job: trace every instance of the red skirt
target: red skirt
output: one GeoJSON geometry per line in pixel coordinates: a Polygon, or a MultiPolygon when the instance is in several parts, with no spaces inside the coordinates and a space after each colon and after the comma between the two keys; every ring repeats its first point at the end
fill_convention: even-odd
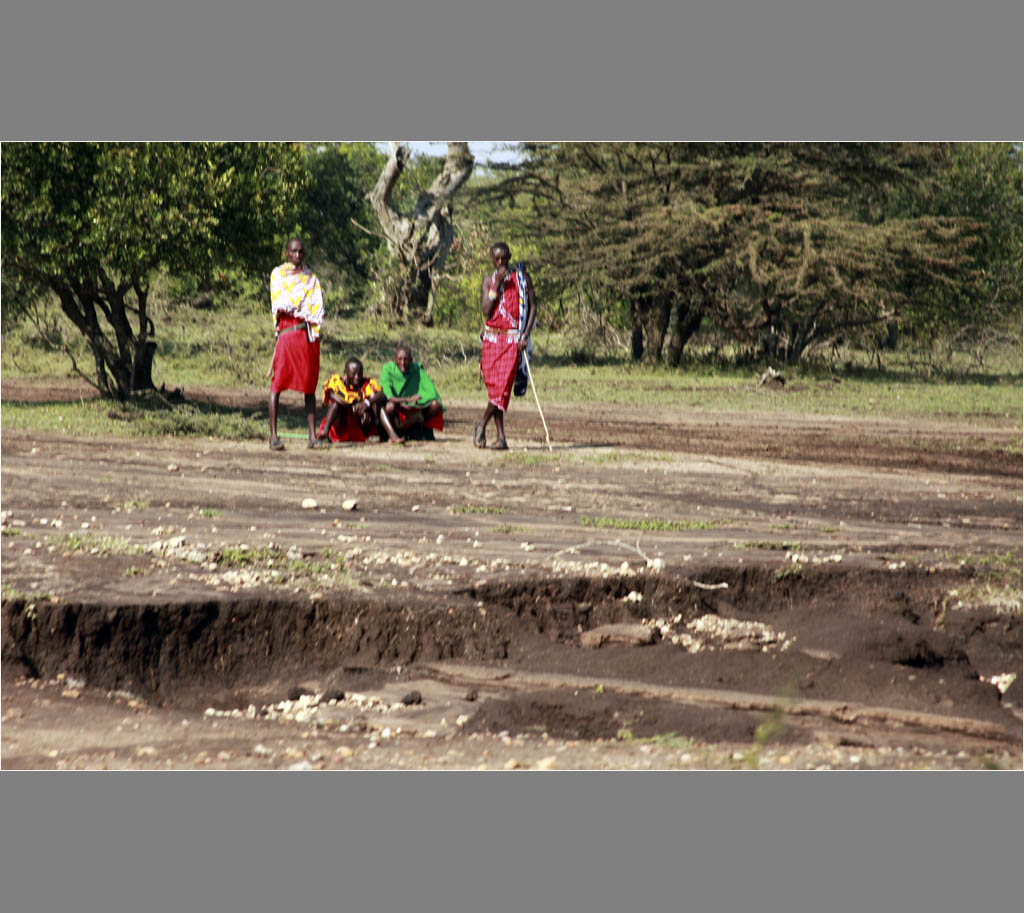
{"type": "MultiPolygon", "coordinates": [[[[441,412],[427,420],[423,423],[425,427],[437,431],[443,431],[444,427],[444,413],[441,412]]],[[[396,409],[398,416],[399,422],[403,423],[410,413],[398,405],[396,409]]]]}
{"type": "Polygon", "coordinates": [[[499,334],[497,343],[483,338],[481,356],[481,370],[487,389],[489,401],[503,412],[507,411],[520,357],[517,341],[505,338],[499,334]]]}
{"type": "MultiPolygon", "coordinates": [[[[364,442],[368,439],[350,407],[340,410],[332,425],[327,431],[328,438],[333,442],[364,442]]],[[[320,421],[319,434],[323,436],[326,416],[320,421]]],[[[369,433],[379,436],[379,431],[375,422],[369,433]]]]}
{"type": "Polygon", "coordinates": [[[281,316],[278,322],[279,335],[276,343],[273,360],[273,376],[271,380],[271,392],[275,393],[285,390],[295,390],[304,394],[316,393],[320,370],[320,342],[319,338],[310,344],[305,328],[284,332],[288,328],[304,322],[301,319],[289,316],[281,316]]]}

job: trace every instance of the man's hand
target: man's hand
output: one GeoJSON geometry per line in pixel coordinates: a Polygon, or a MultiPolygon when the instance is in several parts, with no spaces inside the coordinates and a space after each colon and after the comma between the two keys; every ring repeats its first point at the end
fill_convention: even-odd
{"type": "Polygon", "coordinates": [[[503,265],[496,270],[494,285],[495,290],[499,290],[509,274],[507,268],[503,265]]]}
{"type": "Polygon", "coordinates": [[[518,350],[520,354],[525,352],[529,344],[529,335],[524,334],[520,338],[518,342],[518,350]]]}

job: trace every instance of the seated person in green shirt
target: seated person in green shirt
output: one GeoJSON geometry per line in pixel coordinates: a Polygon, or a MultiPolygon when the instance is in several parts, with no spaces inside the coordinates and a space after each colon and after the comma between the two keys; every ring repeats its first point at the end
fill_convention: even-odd
{"type": "Polygon", "coordinates": [[[392,425],[400,435],[408,431],[412,432],[411,436],[434,440],[433,431],[444,430],[443,406],[437,391],[421,363],[413,361],[410,347],[403,344],[398,347],[394,361],[383,364],[380,377],[381,387],[388,398],[384,410],[392,425]]]}

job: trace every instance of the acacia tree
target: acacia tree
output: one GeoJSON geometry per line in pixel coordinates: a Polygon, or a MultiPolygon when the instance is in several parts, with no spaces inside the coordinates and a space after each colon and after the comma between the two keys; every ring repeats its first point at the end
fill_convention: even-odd
{"type": "Polygon", "coordinates": [[[1016,143],[963,143],[945,147],[941,171],[935,185],[927,188],[911,187],[889,201],[889,209],[896,218],[914,212],[971,224],[974,229],[964,252],[974,268],[967,281],[952,287],[935,281],[928,272],[907,276],[906,302],[899,315],[899,327],[922,345],[942,341],[948,353],[956,348],[972,350],[978,363],[983,364],[985,347],[994,341],[1020,337],[1022,290],[1022,147],[1016,143]]]}
{"type": "Polygon", "coordinates": [[[629,306],[632,358],[678,364],[682,347],[706,318],[748,352],[764,351],[788,361],[798,361],[811,347],[878,331],[906,298],[907,277],[927,274],[947,288],[959,288],[966,279],[965,221],[908,213],[895,217],[885,210],[895,190],[913,185],[925,190],[933,184],[942,155],[935,144],[753,144],[602,143],[598,144],[523,144],[524,163],[488,192],[497,198],[516,190],[528,193],[533,218],[562,282],[589,290],[591,299],[617,298],[629,306]]]}
{"type": "Polygon", "coordinates": [[[4,145],[2,182],[3,264],[6,303],[21,307],[46,290],[56,295],[62,311],[86,340],[94,360],[94,370],[88,373],[73,362],[73,369],[108,397],[126,399],[132,392],[151,388],[156,329],[148,309],[150,280],[158,269],[208,278],[217,264],[261,269],[276,256],[282,226],[289,225],[294,202],[306,179],[298,150],[290,146],[263,144],[16,143],[4,145]]]}
{"type": "Polygon", "coordinates": [[[431,325],[434,300],[435,276],[443,269],[454,240],[453,219],[453,198],[472,173],[474,161],[467,142],[450,142],[442,169],[428,189],[420,193],[411,213],[402,213],[394,199],[395,187],[409,160],[409,150],[405,145],[393,142],[389,144],[390,153],[369,198],[387,241],[389,250],[398,263],[397,280],[393,288],[386,288],[383,293],[389,299],[384,306],[404,319],[414,316],[426,325],[431,325]]]}
{"type": "Polygon", "coordinates": [[[737,195],[739,217],[729,255],[711,270],[719,277],[712,312],[715,322],[748,349],[793,363],[813,348],[845,340],[871,344],[908,304],[913,277],[928,276],[930,282],[950,289],[965,288],[973,268],[965,252],[973,225],[968,220],[936,217],[909,210],[897,216],[887,213],[890,198],[912,186],[928,193],[940,176],[945,149],[937,144],[764,144],[742,171],[743,181],[737,195]]]}

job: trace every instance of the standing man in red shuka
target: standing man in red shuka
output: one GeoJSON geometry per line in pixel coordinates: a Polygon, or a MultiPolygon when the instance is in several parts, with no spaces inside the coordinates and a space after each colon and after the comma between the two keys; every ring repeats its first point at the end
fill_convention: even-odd
{"type": "Polygon", "coordinates": [[[305,249],[302,239],[293,236],[286,245],[287,261],[274,269],[271,275],[271,301],[275,324],[276,344],[272,363],[267,375],[272,379],[269,402],[270,450],[283,450],[284,446],[277,434],[277,417],[281,390],[294,390],[303,393],[310,448],[323,447],[323,442],[317,439],[315,426],[316,396],[320,365],[320,333],[324,311],[322,290],[316,275],[304,265],[305,249]]]}
{"type": "Polygon", "coordinates": [[[499,242],[493,245],[491,252],[495,272],[483,278],[481,289],[481,309],[486,321],[481,337],[481,371],[488,391],[488,402],[481,419],[474,427],[474,445],[479,448],[486,447],[486,426],[493,417],[497,436],[491,449],[508,450],[504,427],[504,420],[520,361],[528,347],[530,334],[536,319],[536,303],[531,279],[521,262],[511,271],[509,267],[510,251],[507,243],[499,242]]]}

